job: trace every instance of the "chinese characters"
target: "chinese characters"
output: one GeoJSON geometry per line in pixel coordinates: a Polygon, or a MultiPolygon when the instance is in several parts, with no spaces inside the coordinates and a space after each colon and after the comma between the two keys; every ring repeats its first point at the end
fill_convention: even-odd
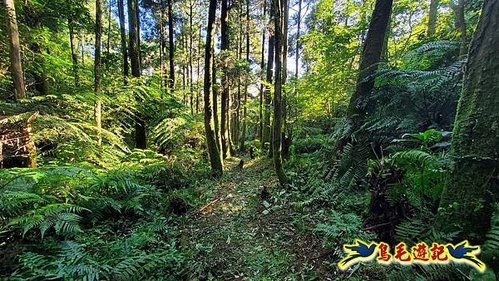
{"type": "Polygon", "coordinates": [[[467,264],[473,267],[477,270],[481,272],[485,271],[486,265],[476,257],[480,252],[480,247],[470,245],[468,241],[464,241],[458,244],[441,244],[433,242],[430,246],[424,242],[418,243],[410,248],[406,243],[402,242],[398,243],[391,253],[390,249],[390,245],[384,242],[371,242],[369,243],[356,239],[353,244],[347,244],[343,246],[347,256],[338,263],[340,270],[345,270],[354,264],[361,262],[368,262],[376,259],[377,262],[385,265],[394,262],[404,265],[410,265],[415,263],[422,264],[445,264],[450,262],[467,264]]]}

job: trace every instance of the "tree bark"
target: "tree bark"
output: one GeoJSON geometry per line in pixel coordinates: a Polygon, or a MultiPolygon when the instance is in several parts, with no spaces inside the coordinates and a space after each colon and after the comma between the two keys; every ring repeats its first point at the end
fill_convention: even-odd
{"type": "Polygon", "coordinates": [[[348,116],[353,122],[353,130],[358,129],[367,116],[375,111],[375,105],[370,96],[374,86],[374,78],[372,77],[378,67],[383,49],[388,24],[391,14],[393,0],[377,0],[373,13],[364,45],[357,78],[356,89],[350,100],[348,111],[348,116]]]}
{"type": "Polygon", "coordinates": [[[21,50],[19,38],[19,33],[17,23],[16,8],[15,10],[14,0],[4,0],[6,9],[7,19],[7,29],[9,36],[10,50],[9,48],[10,60],[10,70],[13,81],[15,92],[15,100],[27,98],[25,89],[24,78],[21,56],[21,50]]]}
{"type": "Polygon", "coordinates": [[[216,0],[210,0],[207,31],[206,37],[205,56],[204,89],[204,121],[207,144],[211,167],[212,175],[217,177],[221,176],[223,172],[222,163],[220,156],[220,153],[216,144],[215,135],[212,125],[213,119],[211,103],[210,86],[211,88],[210,69],[210,64],[212,57],[212,38],[213,34],[216,10],[216,0]]]}
{"type": "MultiPolygon", "coordinates": [[[[112,9],[111,0],[109,0],[107,4],[108,4],[108,20],[107,39],[107,46],[106,44],[107,49],[106,52],[107,56],[109,56],[111,47],[111,35],[112,29],[111,31],[112,13],[112,9]]],[[[107,65],[107,69],[109,66],[110,65],[107,65]]]]}
{"type": "Polygon", "coordinates": [[[77,47],[74,29],[74,22],[72,17],[71,16],[68,18],[68,22],[69,32],[71,53],[73,68],[73,74],[75,82],[75,86],[78,87],[80,84],[79,73],[78,62],[78,58],[77,47]]]}
{"type": "MultiPolygon", "coordinates": [[[[262,32],[261,49],[261,57],[260,68],[262,73],[261,74],[261,81],[259,95],[259,125],[258,134],[262,148],[264,143],[263,140],[263,131],[264,125],[263,116],[264,118],[263,111],[263,104],[264,88],[263,77],[264,79],[263,73],[265,65],[265,40],[266,28],[263,28],[262,32]]],[[[263,0],[263,16],[262,20],[265,21],[266,11],[266,0],[263,0]]],[[[265,26],[265,22],[263,25],[265,26]]]]}
{"type": "MultiPolygon", "coordinates": [[[[285,85],[287,82],[287,68],[288,46],[288,33],[289,11],[289,0],[282,0],[283,4],[282,35],[282,80],[281,84],[285,85]]],[[[287,97],[288,93],[283,90],[282,101],[282,117],[283,127],[281,135],[281,155],[282,159],[288,159],[289,155],[290,142],[291,140],[288,135],[291,130],[287,122],[287,97]]]]}
{"type": "Polygon", "coordinates": [[[437,221],[444,231],[460,231],[459,238],[468,239],[481,243],[488,228],[492,211],[492,204],[499,199],[499,186],[497,181],[499,168],[499,113],[499,70],[499,38],[496,33],[499,28],[499,1],[485,0],[480,20],[470,47],[461,96],[454,125],[451,153],[454,159],[454,165],[451,174],[451,180],[442,195],[437,221]]]}
{"type": "MultiPolygon", "coordinates": [[[[262,145],[265,147],[266,142],[270,144],[268,149],[271,150],[272,143],[270,145],[271,137],[271,128],[270,124],[271,116],[271,105],[272,99],[269,85],[272,83],[274,60],[275,44],[275,30],[269,30],[269,45],[267,56],[266,81],[265,81],[267,85],[264,88],[264,118],[262,140],[262,145]]],[[[275,6],[272,1],[270,9],[270,21],[273,21],[275,16],[275,6]]]]}
{"type": "MultiPolygon", "coordinates": [[[[165,56],[165,52],[164,54],[165,47],[164,43],[166,42],[165,36],[165,32],[164,23],[165,23],[163,7],[164,7],[164,3],[163,0],[160,0],[159,6],[158,11],[159,9],[159,19],[158,23],[159,35],[159,46],[160,44],[159,53],[159,64],[160,68],[159,79],[161,96],[163,94],[163,90],[168,88],[163,81],[164,74],[165,72],[164,64],[165,56]]],[[[185,94],[184,96],[184,100],[183,101],[185,106],[185,94]]]]}
{"type": "Polygon", "coordinates": [[[124,81],[125,85],[127,83],[127,79],[129,75],[128,55],[126,39],[125,22],[124,4],[124,0],[118,0],[118,11],[119,17],[121,45],[123,60],[123,69],[124,81]]]}
{"type": "Polygon", "coordinates": [[[212,48],[213,52],[212,57],[212,92],[213,112],[214,128],[215,134],[215,138],[216,144],[220,154],[220,157],[222,157],[221,152],[220,126],[218,112],[219,112],[218,107],[218,87],[217,82],[216,71],[215,50],[214,46],[216,41],[216,29],[215,29],[213,37],[213,44],[212,48]]]}
{"type": "Polygon", "coordinates": [[[296,78],[298,78],[299,72],[299,58],[300,42],[301,22],[302,4],[302,0],[298,0],[298,7],[297,30],[296,47],[295,60],[295,74],[296,78]]]}
{"type": "Polygon", "coordinates": [[[460,50],[460,54],[461,56],[466,54],[467,52],[467,34],[466,30],[465,13],[465,0],[458,0],[457,4],[453,4],[453,0],[450,3],[451,7],[453,10],[455,14],[455,27],[460,33],[460,43],[461,41],[460,50]]]}
{"type": "MultiPolygon", "coordinates": [[[[189,12],[190,10],[189,17],[189,67],[190,75],[189,86],[190,92],[192,95],[193,91],[193,63],[192,59],[193,55],[193,16],[194,18],[193,9],[193,4],[192,0],[189,0],[189,12]]],[[[213,65],[215,65],[214,59],[213,61],[213,65]]],[[[216,79],[215,75],[213,74],[215,79],[216,79]]],[[[216,103],[213,105],[216,106],[216,103]]]]}
{"type": "Polygon", "coordinates": [[[280,184],[283,186],[287,185],[287,181],[288,181],[282,166],[282,157],[281,153],[282,145],[281,141],[282,137],[281,135],[282,131],[282,59],[282,55],[283,25],[284,21],[283,16],[283,8],[284,4],[282,0],[272,0],[275,13],[274,21],[275,29],[275,69],[274,98],[273,102],[274,106],[273,133],[272,143],[273,149],[273,158],[274,166],[280,184]]]}
{"type": "MultiPolygon", "coordinates": [[[[229,102],[230,88],[229,79],[226,67],[224,65],[222,83],[221,108],[221,123],[220,127],[221,133],[222,155],[224,159],[230,156],[229,141],[230,143],[229,136],[229,102]]],[[[229,50],[229,27],[227,22],[228,14],[228,0],[222,0],[221,7],[221,51],[223,52],[229,50]]]]}
{"type": "Polygon", "coordinates": [[[96,0],[96,13],[95,36],[95,43],[94,66],[94,85],[95,101],[94,114],[95,122],[97,130],[97,144],[100,146],[102,142],[102,138],[101,134],[102,128],[102,112],[101,89],[101,78],[102,74],[101,59],[102,35],[102,5],[101,0],[96,0]]]}
{"type": "MultiPolygon", "coordinates": [[[[129,31],[129,53],[131,65],[132,76],[138,79],[141,75],[139,41],[140,34],[138,22],[137,12],[138,8],[138,4],[137,0],[128,0],[129,31]]],[[[142,149],[146,149],[146,135],[145,124],[141,116],[137,116],[135,126],[135,139],[136,147],[142,149]]],[[[142,102],[140,98],[136,97],[138,103],[142,102]]]]}
{"type": "Polygon", "coordinates": [[[242,126],[241,133],[240,148],[239,150],[243,152],[245,151],[246,128],[247,124],[246,120],[247,118],[247,108],[248,86],[249,81],[248,77],[249,73],[250,57],[250,17],[249,8],[250,4],[248,0],[246,2],[246,57],[246,61],[248,65],[248,73],[246,74],[244,83],[245,83],[243,92],[244,96],[243,101],[243,109],[242,126]]]}
{"type": "Polygon", "coordinates": [[[173,93],[174,89],[175,81],[175,76],[174,55],[174,28],[173,23],[174,25],[173,18],[173,0],[169,0],[167,1],[168,9],[168,20],[169,30],[168,32],[169,40],[169,87],[170,93],[173,93]]]}
{"type": "Polygon", "coordinates": [[[33,73],[34,79],[35,81],[34,86],[36,90],[41,94],[39,95],[48,95],[49,91],[49,86],[47,74],[45,68],[45,64],[44,59],[42,55],[42,46],[36,42],[33,42],[30,47],[31,51],[36,54],[35,58],[35,62],[40,66],[40,70],[35,70],[33,73]]]}
{"type": "Polygon", "coordinates": [[[438,12],[439,0],[430,0],[430,4],[428,17],[427,34],[428,37],[432,37],[435,33],[435,31],[437,19],[438,12]]]}

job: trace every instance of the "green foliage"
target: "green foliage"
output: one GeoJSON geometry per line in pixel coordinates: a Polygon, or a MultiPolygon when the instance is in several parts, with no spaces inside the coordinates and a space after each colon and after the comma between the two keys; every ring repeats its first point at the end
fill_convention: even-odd
{"type": "Polygon", "coordinates": [[[492,216],[490,224],[490,229],[486,235],[486,239],[484,243],[482,248],[484,260],[485,260],[486,264],[491,265],[491,269],[497,274],[499,271],[499,267],[497,264],[497,258],[499,255],[499,206],[497,203],[495,206],[495,210],[492,216]]]}
{"type": "MultiPolygon", "coordinates": [[[[16,242],[26,244],[27,249],[20,255],[19,264],[11,264],[13,279],[34,278],[61,278],[67,280],[134,280],[148,278],[143,280],[176,280],[182,273],[181,264],[185,257],[177,248],[174,238],[175,229],[163,215],[168,211],[168,193],[163,193],[154,185],[160,182],[167,184],[172,183],[167,179],[160,179],[167,174],[156,171],[166,169],[173,174],[180,173],[181,177],[187,177],[187,172],[174,170],[184,164],[170,162],[192,161],[188,156],[173,158],[168,158],[150,151],[136,151],[125,158],[120,167],[109,170],[104,170],[91,166],[48,166],[36,169],[22,169],[0,170],[0,185],[4,189],[0,195],[0,237],[5,238],[22,234],[25,240],[16,242]]],[[[14,247],[14,243],[2,247],[14,247]]],[[[162,188],[166,191],[176,187],[162,188]]]]}

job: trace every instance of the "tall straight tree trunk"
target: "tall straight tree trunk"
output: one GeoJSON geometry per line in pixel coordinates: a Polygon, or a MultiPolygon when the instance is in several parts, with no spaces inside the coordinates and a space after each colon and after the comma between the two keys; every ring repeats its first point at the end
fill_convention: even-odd
{"type": "Polygon", "coordinates": [[[94,114],[95,122],[97,130],[97,144],[100,146],[102,142],[102,138],[101,134],[102,128],[102,112],[101,89],[101,80],[102,72],[101,59],[102,37],[102,5],[101,0],[96,0],[96,13],[95,36],[95,44],[94,67],[94,86],[95,100],[94,114]]]}
{"type": "Polygon", "coordinates": [[[216,71],[215,50],[214,46],[216,41],[216,29],[214,32],[212,50],[213,48],[212,61],[212,93],[213,109],[213,113],[214,127],[216,144],[220,154],[220,157],[222,157],[221,152],[220,126],[218,112],[218,87],[217,82],[216,71]]]}
{"type": "Polygon", "coordinates": [[[21,50],[19,38],[19,33],[17,23],[16,8],[15,10],[14,0],[4,0],[5,5],[7,14],[7,29],[9,36],[10,50],[9,48],[10,60],[10,70],[13,81],[15,92],[15,98],[19,99],[27,98],[25,88],[24,77],[20,52],[21,50]]]}
{"type": "Polygon", "coordinates": [[[168,33],[169,39],[169,87],[170,93],[173,93],[174,89],[175,81],[175,76],[174,55],[174,28],[173,23],[174,25],[173,18],[173,0],[168,0],[167,4],[168,6],[168,21],[169,29],[168,33]]]}
{"type": "Polygon", "coordinates": [[[437,19],[438,12],[439,0],[430,0],[430,4],[428,17],[427,34],[428,37],[432,37],[435,33],[435,31],[437,19]]]}
{"type": "MultiPolygon", "coordinates": [[[[241,130],[240,151],[245,151],[246,128],[247,124],[246,120],[247,118],[247,108],[248,86],[249,80],[248,78],[249,72],[245,77],[243,95],[244,93],[243,106],[242,128],[241,130]]],[[[250,5],[249,0],[246,0],[246,56],[246,60],[249,69],[250,61],[250,33],[249,35],[250,29],[250,18],[249,7],[250,5]]]]}
{"type": "Polygon", "coordinates": [[[125,23],[124,2],[124,0],[118,0],[118,12],[119,16],[120,32],[121,46],[123,61],[123,68],[124,82],[126,85],[129,74],[128,55],[126,38],[125,23]]]}
{"type": "MultiPolygon", "coordinates": [[[[298,78],[299,72],[299,65],[300,45],[301,20],[302,6],[302,0],[298,0],[297,25],[297,33],[295,51],[296,51],[295,56],[295,74],[296,78],[298,78]]],[[[433,0],[435,1],[437,0],[433,0]]]]}
{"type": "MultiPolygon", "coordinates": [[[[141,75],[140,50],[139,40],[140,34],[137,13],[138,8],[138,4],[137,0],[128,0],[129,31],[129,53],[131,65],[132,76],[138,79],[141,75]]],[[[142,149],[146,149],[146,135],[145,124],[141,116],[137,116],[135,126],[135,139],[136,147],[142,149]]],[[[138,96],[136,99],[138,103],[143,102],[138,96]]]]}
{"type": "MultiPolygon", "coordinates": [[[[289,0],[282,0],[283,5],[282,34],[282,72],[282,83],[284,86],[287,82],[287,68],[288,46],[288,33],[289,11],[289,0]]],[[[287,104],[288,92],[284,92],[282,102],[282,116],[283,128],[281,136],[281,141],[282,159],[288,159],[289,154],[290,142],[291,140],[288,135],[290,131],[287,121],[287,104]]]]}
{"type": "Polygon", "coordinates": [[[81,36],[81,62],[83,69],[85,66],[85,44],[86,46],[85,32],[82,30],[80,34],[81,36]]]}
{"type": "Polygon", "coordinates": [[[107,46],[106,44],[107,49],[106,53],[109,57],[111,46],[111,35],[112,29],[111,31],[112,13],[112,9],[111,0],[109,0],[108,3],[108,15],[107,40],[107,46]]]}
{"type": "Polygon", "coordinates": [[[216,0],[210,0],[207,31],[206,37],[205,56],[204,89],[204,121],[207,144],[211,167],[212,175],[219,177],[223,174],[222,162],[215,138],[215,133],[212,126],[213,120],[210,90],[211,85],[210,70],[211,69],[210,64],[212,57],[212,38],[213,34],[216,10],[216,0]]]}
{"type": "MultiPolygon", "coordinates": [[[[192,95],[193,91],[193,59],[192,61],[193,53],[193,16],[194,18],[193,9],[193,4],[192,0],[189,0],[189,7],[190,11],[189,16],[189,63],[190,79],[189,84],[190,92],[192,95]]],[[[214,59],[213,61],[213,65],[215,65],[214,59]]],[[[213,74],[215,79],[216,79],[215,74],[213,74]]],[[[216,103],[214,105],[216,108],[216,103]]]]}
{"type": "MultiPolygon", "coordinates": [[[[271,116],[271,105],[272,99],[271,95],[270,86],[269,86],[272,82],[272,74],[274,63],[275,41],[275,32],[269,32],[269,45],[267,56],[266,81],[266,85],[264,89],[264,116],[263,131],[262,138],[264,147],[266,143],[270,143],[271,139],[271,128],[270,124],[271,116]]],[[[270,20],[273,21],[275,16],[275,6],[273,2],[271,2],[270,13],[270,20]]],[[[271,150],[272,144],[270,144],[268,148],[271,150]]]]}
{"type": "Polygon", "coordinates": [[[275,30],[275,67],[274,98],[273,102],[274,106],[273,133],[272,142],[273,159],[274,165],[279,182],[283,186],[287,185],[287,179],[282,166],[281,148],[282,148],[281,140],[282,124],[282,58],[283,22],[283,0],[272,0],[272,4],[275,12],[274,20],[275,30]]]}
{"type": "MultiPolygon", "coordinates": [[[[164,51],[163,53],[164,48],[165,48],[163,44],[165,41],[164,17],[163,8],[163,1],[161,1],[160,4],[160,19],[158,25],[160,36],[160,41],[159,39],[160,46],[159,55],[160,73],[159,77],[160,83],[160,90],[162,95],[163,93],[163,89],[168,87],[166,86],[168,85],[164,85],[163,81],[164,71],[164,51]]],[[[183,100],[185,106],[185,93],[184,95],[184,99],[183,100]]]]}
{"type": "MultiPolygon", "coordinates": [[[[258,134],[260,138],[261,145],[263,146],[263,128],[264,124],[263,117],[263,101],[264,91],[263,74],[263,70],[265,66],[265,38],[266,28],[263,28],[262,32],[261,49],[261,56],[260,67],[262,74],[259,95],[259,125],[258,134]]],[[[266,11],[266,0],[264,0],[263,3],[263,15],[262,20],[265,21],[266,11]]],[[[263,25],[265,26],[265,22],[263,25]]]]}
{"type": "MultiPolygon", "coordinates": [[[[169,76],[168,72],[169,72],[166,61],[167,49],[168,46],[166,33],[165,26],[165,21],[164,19],[165,17],[163,0],[161,0],[161,9],[160,7],[161,12],[162,24],[161,29],[163,34],[162,39],[161,46],[162,44],[162,50],[161,50],[163,61],[163,73],[161,78],[163,86],[164,86],[165,92],[169,92],[169,81],[168,83],[169,76]]],[[[185,105],[187,105],[186,101],[184,100],[185,105]]]]}
{"type": "Polygon", "coordinates": [[[375,6],[363,48],[356,85],[356,89],[350,100],[348,111],[348,115],[353,122],[353,130],[358,129],[367,116],[373,113],[375,108],[375,103],[369,98],[374,87],[374,80],[372,77],[378,67],[381,57],[389,20],[391,15],[393,0],[377,0],[375,6]]]}
{"type": "MultiPolygon", "coordinates": [[[[234,107],[234,112],[235,114],[233,119],[234,125],[232,128],[232,139],[236,146],[239,142],[240,126],[240,119],[241,113],[240,115],[241,103],[241,77],[240,74],[237,78],[237,91],[234,100],[237,101],[233,103],[234,107]]],[[[240,24],[237,26],[239,26],[237,46],[237,61],[241,61],[242,57],[243,33],[243,21],[242,2],[240,6],[239,4],[239,9],[238,14],[239,18],[238,20],[240,24]]]]}
{"type": "MultiPolygon", "coordinates": [[[[222,83],[221,108],[221,123],[220,128],[221,132],[222,154],[224,159],[228,157],[230,152],[229,145],[230,145],[229,134],[229,99],[230,91],[229,78],[226,67],[224,65],[222,83]]],[[[227,22],[228,14],[228,0],[222,0],[221,7],[221,51],[223,52],[229,50],[229,27],[227,22]]]]}
{"type": "Polygon", "coordinates": [[[78,87],[80,83],[79,75],[78,70],[78,58],[77,47],[74,29],[74,22],[71,16],[68,19],[69,34],[70,40],[71,53],[73,68],[73,74],[75,82],[75,86],[78,87]]]}
{"type": "Polygon", "coordinates": [[[465,0],[457,0],[457,4],[453,3],[454,0],[451,0],[450,4],[455,14],[455,27],[460,33],[460,43],[461,41],[460,50],[460,54],[461,56],[466,54],[467,50],[467,35],[466,31],[465,12],[465,0]]]}
{"type": "Polygon", "coordinates": [[[451,173],[451,180],[442,195],[437,221],[444,230],[449,232],[460,231],[459,238],[467,239],[481,243],[488,228],[493,207],[491,206],[499,199],[499,187],[497,182],[499,167],[499,115],[499,72],[499,37],[497,33],[499,26],[499,2],[494,0],[485,0],[480,20],[470,47],[465,72],[462,92],[459,103],[454,126],[451,153],[454,159],[453,169],[451,173]]]}
{"type": "Polygon", "coordinates": [[[42,95],[48,95],[49,91],[49,86],[48,79],[46,71],[45,61],[42,55],[42,46],[37,42],[33,42],[30,46],[31,51],[36,54],[37,54],[35,58],[36,63],[40,65],[41,66],[39,70],[35,70],[33,74],[35,82],[34,85],[35,89],[42,95]]]}
{"type": "Polygon", "coordinates": [[[137,39],[137,46],[139,62],[139,69],[142,70],[142,57],[141,46],[140,29],[141,31],[140,24],[140,13],[139,0],[136,0],[136,12],[135,10],[136,17],[136,21],[137,39]]]}

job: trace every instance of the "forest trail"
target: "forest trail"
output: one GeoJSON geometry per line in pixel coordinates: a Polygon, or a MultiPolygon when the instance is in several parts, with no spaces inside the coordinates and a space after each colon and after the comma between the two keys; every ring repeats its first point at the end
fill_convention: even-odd
{"type": "Polygon", "coordinates": [[[181,244],[195,253],[190,264],[197,267],[188,269],[195,275],[218,280],[312,280],[321,275],[321,280],[331,280],[335,265],[327,250],[323,248],[321,238],[310,231],[312,224],[308,225],[301,212],[290,206],[288,194],[280,189],[270,159],[262,158],[247,160],[242,171],[238,166],[240,159],[232,158],[225,163],[227,168],[222,179],[217,182],[210,200],[205,205],[190,213],[181,227],[181,244]],[[272,195],[267,201],[262,200],[261,192],[265,185],[272,195]]]}

